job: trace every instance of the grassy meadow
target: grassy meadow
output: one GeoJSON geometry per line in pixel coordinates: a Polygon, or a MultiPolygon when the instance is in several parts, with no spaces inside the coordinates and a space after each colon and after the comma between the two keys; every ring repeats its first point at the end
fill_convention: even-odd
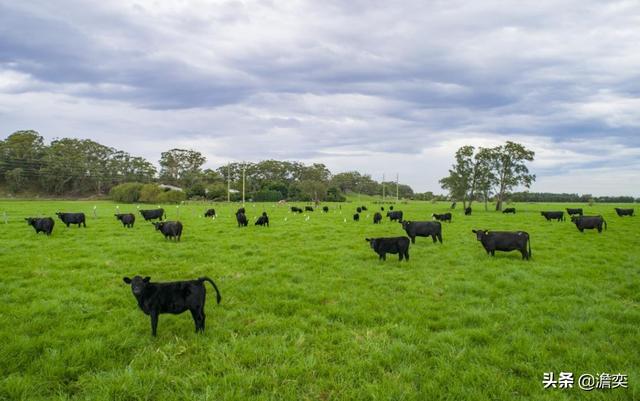
{"type": "MultiPolygon", "coordinates": [[[[473,216],[463,216],[460,203],[451,224],[443,223],[443,245],[421,237],[410,249],[410,261],[399,263],[395,254],[380,262],[364,237],[405,235],[398,223],[371,224],[375,204],[362,200],[369,208],[358,223],[351,220],[357,203],[329,204],[330,213],[289,214],[289,205],[246,204],[251,226],[237,229],[234,213],[239,204],[197,204],[165,207],[170,221],[179,218],[185,227],[181,243],[166,242],[136,211],[136,205],[119,205],[120,212],[136,212],[135,228],[126,230],[113,216],[117,205],[109,202],[51,201],[0,201],[0,400],[459,400],[640,400],[640,217],[616,217],[613,205],[515,204],[517,215],[502,215],[475,203],[473,216]],[[213,288],[207,283],[207,332],[196,335],[190,313],[160,316],[157,339],[150,336],[150,318],[142,313],[122,277],[138,274],[159,282],[211,276],[222,292],[222,303],[216,306],[213,288]],[[522,261],[519,252],[486,254],[471,229],[525,230],[531,234],[532,261],[522,261]],[[582,206],[587,214],[603,214],[609,230],[579,232],[571,222],[546,222],[539,210],[563,210],[568,206],[582,206]],[[628,373],[629,388],[586,392],[577,388],[578,375],[604,373],[628,373]],[[542,389],[543,372],[573,372],[576,382],[573,389],[542,389]],[[23,218],[49,215],[57,220],[52,237],[36,234],[23,218]],[[86,212],[88,228],[66,227],[55,217],[55,211],[86,212]],[[264,209],[271,217],[271,228],[256,227],[252,222],[264,209]],[[207,207],[216,207],[218,219],[201,217],[207,207]]],[[[395,205],[410,220],[431,220],[431,213],[448,212],[448,203],[415,202],[395,205]]]]}

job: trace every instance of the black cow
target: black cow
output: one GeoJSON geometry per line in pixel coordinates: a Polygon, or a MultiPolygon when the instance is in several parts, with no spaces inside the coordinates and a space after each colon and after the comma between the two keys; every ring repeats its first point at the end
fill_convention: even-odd
{"type": "Polygon", "coordinates": [[[356,210],[357,213],[361,213],[362,212],[362,208],[361,207],[357,207],[356,210]]]}
{"type": "Polygon", "coordinates": [[[244,207],[239,208],[236,212],[236,215],[240,213],[245,214],[246,214],[246,211],[244,207]]]}
{"type": "Polygon", "coordinates": [[[201,277],[196,280],[160,283],[150,283],[150,277],[135,276],[134,278],[124,277],[123,281],[131,286],[132,292],[137,301],[139,308],[147,315],[151,317],[152,336],[156,336],[159,313],[179,314],[189,310],[194,320],[196,333],[205,331],[205,312],[206,290],[203,282],[207,281],[212,284],[216,292],[216,298],[218,305],[221,301],[221,295],[215,283],[209,277],[201,277]]]}
{"type": "Polygon", "coordinates": [[[582,216],[583,214],[583,209],[581,208],[566,208],[567,213],[571,216],[575,215],[579,215],[582,216]]]}
{"type": "Polygon", "coordinates": [[[328,213],[329,211],[329,207],[327,206],[323,206],[322,210],[323,210],[324,213],[328,213]]]}
{"type": "Polygon", "coordinates": [[[580,232],[584,232],[585,229],[597,229],[599,234],[600,232],[601,234],[603,225],[607,230],[607,224],[603,217],[598,215],[599,216],[572,216],[570,221],[574,222],[577,228],[580,232]]]}
{"type": "Polygon", "coordinates": [[[403,216],[403,212],[401,211],[389,211],[391,212],[387,212],[386,216],[389,217],[390,221],[398,220],[396,221],[401,222],[402,222],[403,216]]]}
{"type": "Polygon", "coordinates": [[[127,214],[115,214],[116,219],[122,222],[123,226],[129,228],[133,228],[135,221],[135,215],[130,213],[125,213],[127,214]]]}
{"type": "Polygon", "coordinates": [[[395,208],[393,206],[389,206],[389,210],[393,211],[392,210],[395,208]]]}
{"type": "Polygon", "coordinates": [[[53,229],[55,224],[54,220],[50,217],[42,218],[34,218],[30,217],[25,219],[28,225],[30,225],[35,229],[36,233],[42,232],[49,236],[51,235],[53,229]]]}
{"type": "Polygon", "coordinates": [[[156,219],[161,220],[165,217],[165,213],[164,209],[160,208],[158,209],[144,210],[140,210],[141,215],[142,215],[145,220],[145,221],[156,220],[156,219]]]}
{"type": "Polygon", "coordinates": [[[378,212],[376,212],[373,217],[373,222],[374,224],[378,224],[380,223],[382,219],[382,215],[378,212]]]}
{"type": "Polygon", "coordinates": [[[382,211],[386,210],[384,208],[384,206],[381,206],[380,210],[382,211]]]}
{"type": "Polygon", "coordinates": [[[361,206],[362,211],[367,211],[368,210],[366,206],[361,206]]]}
{"type": "Polygon", "coordinates": [[[248,224],[248,221],[246,215],[243,213],[237,213],[236,216],[238,227],[242,227],[245,226],[245,228],[248,224]]]}
{"type": "Polygon", "coordinates": [[[438,241],[442,242],[442,230],[441,223],[437,221],[428,221],[424,222],[418,221],[406,221],[402,221],[402,226],[407,234],[411,239],[411,240],[415,245],[415,240],[416,236],[426,237],[431,236],[434,243],[438,241]]]}
{"type": "Polygon", "coordinates": [[[476,234],[477,240],[481,242],[486,252],[492,256],[495,256],[495,251],[509,251],[518,250],[522,255],[522,259],[526,259],[529,260],[532,255],[530,243],[530,237],[528,233],[523,231],[511,232],[505,232],[482,230],[472,230],[472,232],[476,234]]]}
{"type": "Polygon", "coordinates": [[[86,228],[86,219],[84,213],[65,213],[57,212],[56,214],[64,224],[68,227],[72,224],[77,224],[79,228],[81,225],[86,228]]]}
{"type": "Polygon", "coordinates": [[[386,260],[386,253],[399,254],[399,261],[403,261],[403,257],[407,262],[409,259],[409,248],[410,242],[409,238],[403,236],[403,237],[370,238],[365,238],[370,244],[371,248],[379,255],[379,259],[386,260]]]}
{"type": "Polygon", "coordinates": [[[470,207],[466,207],[464,211],[464,214],[467,215],[471,215],[472,211],[472,208],[470,207]]]}
{"type": "Polygon", "coordinates": [[[183,228],[182,222],[178,221],[165,221],[163,222],[156,222],[152,223],[157,231],[159,231],[164,235],[165,239],[175,239],[176,241],[180,241],[183,228]]]}
{"type": "Polygon", "coordinates": [[[457,204],[454,200],[454,203],[453,201],[450,207],[450,209],[455,209],[457,204]]]}
{"type": "Polygon", "coordinates": [[[205,219],[207,217],[216,217],[216,213],[215,209],[211,208],[207,210],[204,215],[205,219]]]}
{"type": "Polygon", "coordinates": [[[622,217],[625,216],[633,216],[634,212],[634,209],[632,208],[627,209],[615,208],[615,210],[618,216],[622,217]]]}
{"type": "Polygon", "coordinates": [[[510,208],[505,208],[502,213],[505,214],[516,214],[516,209],[512,207],[508,207],[510,208]]]}
{"type": "Polygon", "coordinates": [[[359,213],[355,213],[353,216],[353,220],[355,221],[359,221],[360,217],[359,213]]]}
{"type": "Polygon", "coordinates": [[[565,221],[564,215],[564,211],[542,211],[540,215],[544,216],[547,221],[553,220],[557,220],[558,222],[563,221],[565,221]]]}
{"type": "Polygon", "coordinates": [[[303,210],[313,212],[314,210],[314,208],[310,206],[305,206],[305,209],[303,210]]]}
{"type": "Polygon", "coordinates": [[[452,214],[448,212],[447,213],[441,214],[432,214],[432,216],[435,220],[442,221],[447,221],[450,223],[452,220],[452,214]]]}
{"type": "Polygon", "coordinates": [[[300,208],[293,206],[291,208],[291,212],[298,213],[303,213],[303,210],[300,208]]]}
{"type": "Polygon", "coordinates": [[[262,214],[257,220],[255,224],[256,225],[265,226],[269,227],[269,219],[266,212],[263,212],[262,214]]]}

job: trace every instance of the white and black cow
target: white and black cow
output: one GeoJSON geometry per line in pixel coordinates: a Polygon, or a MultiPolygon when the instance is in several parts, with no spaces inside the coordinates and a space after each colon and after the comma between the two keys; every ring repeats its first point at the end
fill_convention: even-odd
{"type": "Polygon", "coordinates": [[[529,260],[532,255],[530,241],[530,237],[528,233],[523,231],[510,232],[479,230],[472,230],[472,232],[476,234],[477,240],[481,242],[486,252],[492,256],[495,256],[495,251],[511,251],[518,250],[522,255],[522,259],[526,259],[529,260]]]}

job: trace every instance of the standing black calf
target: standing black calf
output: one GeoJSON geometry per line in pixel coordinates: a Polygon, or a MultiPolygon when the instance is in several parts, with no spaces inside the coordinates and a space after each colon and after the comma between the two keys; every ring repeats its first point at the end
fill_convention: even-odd
{"type": "Polygon", "coordinates": [[[86,219],[84,213],[65,213],[57,212],[56,214],[60,219],[68,228],[70,224],[77,224],[79,228],[81,225],[86,228],[86,219]]]}
{"type": "Polygon", "coordinates": [[[381,213],[377,212],[376,212],[373,217],[373,223],[375,224],[379,224],[381,222],[382,218],[382,217],[381,213]]]}
{"type": "Polygon", "coordinates": [[[210,282],[216,291],[218,305],[221,300],[221,295],[215,283],[209,277],[201,277],[196,280],[160,283],[150,283],[150,277],[135,276],[134,278],[124,277],[123,281],[131,286],[132,292],[137,301],[140,308],[145,314],[151,317],[152,336],[156,336],[157,332],[158,316],[162,313],[180,314],[189,309],[194,320],[196,332],[205,332],[205,309],[206,291],[204,281],[210,282]]]}
{"type": "Polygon", "coordinates": [[[51,217],[41,218],[29,218],[25,218],[27,224],[32,226],[35,230],[37,235],[40,231],[44,233],[48,236],[50,236],[54,227],[55,222],[51,217]]]}
{"type": "Polygon", "coordinates": [[[132,213],[129,213],[125,214],[115,214],[116,219],[120,221],[121,221],[124,227],[129,228],[133,228],[135,221],[135,215],[131,214],[132,213]]]}
{"type": "Polygon", "coordinates": [[[353,216],[353,220],[355,221],[359,221],[360,217],[359,213],[355,213],[353,216]]]}
{"type": "Polygon", "coordinates": [[[467,215],[471,215],[472,213],[472,209],[471,207],[467,207],[466,209],[465,207],[464,214],[467,215]]]}
{"type": "Polygon", "coordinates": [[[357,213],[361,213],[362,212],[362,208],[361,207],[357,207],[356,210],[357,213]]]}
{"type": "Polygon", "coordinates": [[[329,207],[327,206],[323,206],[323,207],[322,209],[324,213],[330,212],[329,211],[329,207]]]}
{"type": "Polygon", "coordinates": [[[245,227],[248,225],[248,221],[246,215],[243,213],[238,212],[236,215],[237,223],[238,223],[238,227],[245,227]]]}
{"type": "Polygon", "coordinates": [[[409,259],[409,255],[408,251],[410,242],[409,238],[405,237],[385,237],[381,238],[365,238],[370,244],[371,248],[379,255],[379,259],[386,260],[386,253],[399,254],[399,261],[403,261],[403,257],[407,262],[409,259]]]}
{"type": "Polygon", "coordinates": [[[183,228],[183,224],[179,221],[166,221],[164,222],[154,222],[152,223],[157,231],[159,231],[164,235],[165,239],[175,239],[176,241],[180,241],[183,228]]]}

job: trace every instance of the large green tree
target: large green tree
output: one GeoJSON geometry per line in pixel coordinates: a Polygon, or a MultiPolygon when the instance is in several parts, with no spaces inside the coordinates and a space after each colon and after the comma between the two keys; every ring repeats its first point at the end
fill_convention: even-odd
{"type": "Polygon", "coordinates": [[[202,172],[201,168],[207,160],[199,151],[180,149],[172,149],[162,153],[159,163],[161,167],[160,174],[160,179],[165,183],[178,186],[189,187],[195,183],[199,179],[202,172]]]}
{"type": "Polygon", "coordinates": [[[491,156],[492,169],[495,175],[494,181],[496,190],[496,210],[502,210],[502,205],[505,199],[506,194],[514,188],[520,185],[529,188],[536,178],[535,174],[530,174],[525,162],[530,162],[534,160],[535,152],[529,150],[524,146],[515,142],[507,141],[506,144],[492,149],[492,158],[491,156]]]}

